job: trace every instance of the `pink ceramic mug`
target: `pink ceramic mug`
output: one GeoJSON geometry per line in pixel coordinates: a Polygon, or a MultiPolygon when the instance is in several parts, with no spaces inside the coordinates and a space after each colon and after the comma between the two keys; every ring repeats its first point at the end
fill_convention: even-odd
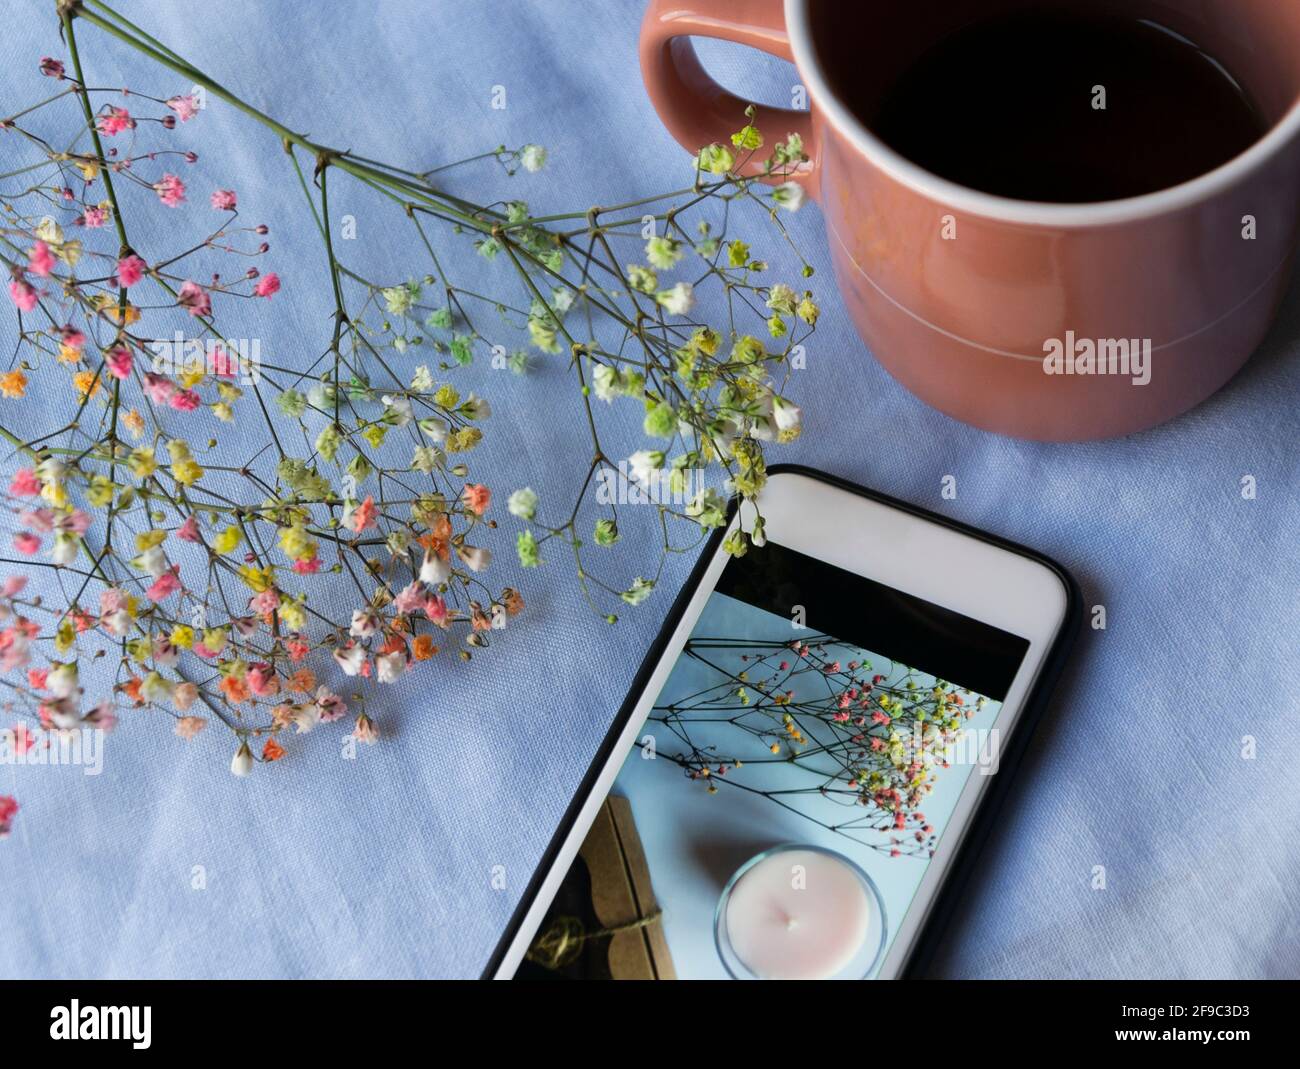
{"type": "MultiPolygon", "coordinates": [[[[1022,202],[972,190],[921,169],[880,142],[837,98],[824,75],[825,16],[830,0],[652,0],[641,28],[642,73],[654,105],[673,135],[690,150],[726,139],[742,122],[745,103],[713,83],[696,58],[689,36],[705,36],[743,43],[794,62],[811,101],[809,112],[760,109],[759,124],[772,139],[798,131],[812,160],[802,182],[824,211],[839,286],[863,338],[886,369],[915,395],[955,418],[991,431],[1040,440],[1081,440],[1131,433],[1173,417],[1207,398],[1237,371],[1266,334],[1288,282],[1300,207],[1300,3],[1287,0],[1089,0],[1088,6],[1153,19],[1193,41],[1235,73],[1271,125],[1266,135],[1238,157],[1196,179],[1145,196],[1086,204],[1022,202]],[[1044,360],[1060,347],[1080,356],[1077,375],[1044,360]],[[1147,376],[1123,373],[1130,345],[1134,372],[1148,348],[1147,376]]],[[[949,0],[942,4],[884,0],[860,6],[864,67],[882,88],[938,37],[973,20],[1023,7],[1023,0],[949,0]]],[[[1038,6],[1068,7],[1079,0],[1039,0],[1038,6]]]]}

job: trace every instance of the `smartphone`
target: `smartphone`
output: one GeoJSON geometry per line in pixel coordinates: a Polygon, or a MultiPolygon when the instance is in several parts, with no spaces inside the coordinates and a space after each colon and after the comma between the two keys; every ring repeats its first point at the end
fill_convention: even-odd
{"type": "Polygon", "coordinates": [[[723,549],[724,535],[738,524],[752,532],[755,518],[741,507],[712,539],[676,603],[484,972],[494,978],[883,979],[917,975],[924,968],[1077,632],[1081,613],[1078,585],[1062,567],[1037,553],[932,513],[811,470],[781,465],[772,469],[760,500],[764,535],[740,557],[723,549]]]}

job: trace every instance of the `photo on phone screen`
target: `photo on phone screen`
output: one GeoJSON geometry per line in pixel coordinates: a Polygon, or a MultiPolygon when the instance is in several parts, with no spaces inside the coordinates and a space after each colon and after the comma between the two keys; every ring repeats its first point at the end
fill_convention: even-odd
{"type": "Polygon", "coordinates": [[[887,957],[970,777],[996,772],[999,711],[1029,646],[1027,639],[772,542],[728,561],[622,762],[615,781],[517,971],[518,978],[872,978],[887,957]]]}

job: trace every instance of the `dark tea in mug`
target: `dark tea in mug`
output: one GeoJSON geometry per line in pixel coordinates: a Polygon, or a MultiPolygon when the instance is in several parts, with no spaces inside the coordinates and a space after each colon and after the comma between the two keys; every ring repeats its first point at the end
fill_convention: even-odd
{"type": "Polygon", "coordinates": [[[883,142],[922,168],[963,186],[1004,197],[1041,202],[1095,202],[1148,194],[1196,178],[1237,156],[1265,134],[1268,125],[1241,82],[1223,64],[1186,37],[1149,20],[1077,9],[1018,11],[969,23],[930,44],[881,86],[879,73],[855,58],[852,46],[856,5],[826,4],[819,6],[819,36],[827,45],[827,74],[838,95],[883,142]]]}

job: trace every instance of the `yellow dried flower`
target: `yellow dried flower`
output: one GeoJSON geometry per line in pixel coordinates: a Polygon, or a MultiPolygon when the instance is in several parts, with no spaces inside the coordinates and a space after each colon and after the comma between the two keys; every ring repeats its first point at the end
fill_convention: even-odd
{"type": "Polygon", "coordinates": [[[73,375],[73,383],[78,393],[83,399],[92,396],[99,391],[101,383],[97,374],[88,370],[84,370],[73,375]]]}

